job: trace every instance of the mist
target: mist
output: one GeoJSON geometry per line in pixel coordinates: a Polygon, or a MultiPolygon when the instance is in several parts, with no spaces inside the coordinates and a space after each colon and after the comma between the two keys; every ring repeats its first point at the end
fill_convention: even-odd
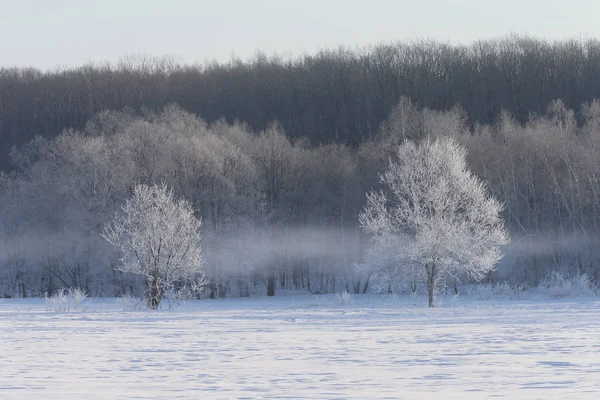
{"type": "Polygon", "coordinates": [[[206,288],[200,297],[234,297],[264,294],[270,282],[278,291],[289,290],[325,293],[344,291],[361,293],[370,288],[370,277],[359,274],[355,266],[363,263],[372,238],[362,230],[358,219],[370,191],[384,189],[379,176],[394,158],[399,145],[408,140],[418,143],[430,138],[450,137],[466,149],[469,168],[484,184],[488,193],[503,204],[502,219],[512,238],[497,268],[486,280],[520,282],[536,287],[552,270],[567,274],[585,273],[594,280],[599,279],[600,217],[600,148],[596,145],[600,134],[600,101],[583,102],[577,112],[558,99],[549,103],[545,111],[522,122],[505,112],[492,124],[470,124],[467,112],[458,106],[446,110],[423,108],[404,96],[366,139],[354,146],[332,137],[326,144],[295,137],[276,121],[257,131],[244,122],[225,119],[209,122],[175,104],[158,109],[103,111],[90,118],[81,130],[65,129],[57,137],[39,137],[11,151],[12,172],[0,174],[0,296],[13,297],[43,296],[64,287],[80,287],[92,296],[112,296],[127,293],[140,294],[145,288],[140,278],[117,271],[122,256],[101,237],[107,222],[119,214],[137,184],[166,184],[178,199],[188,201],[201,223],[206,288]]]}

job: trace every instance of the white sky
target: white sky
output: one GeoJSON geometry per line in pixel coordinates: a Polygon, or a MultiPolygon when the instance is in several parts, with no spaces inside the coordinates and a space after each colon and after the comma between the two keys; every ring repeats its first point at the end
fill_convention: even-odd
{"type": "Polygon", "coordinates": [[[43,68],[80,65],[88,61],[116,61],[128,54],[171,55],[188,62],[211,60],[228,61],[233,53],[244,60],[260,50],[269,54],[299,54],[342,44],[352,46],[421,38],[434,38],[446,41],[468,43],[481,38],[500,37],[512,33],[527,34],[547,39],[600,37],[600,0],[297,0],[0,0],[0,66],[32,66],[43,68]]]}

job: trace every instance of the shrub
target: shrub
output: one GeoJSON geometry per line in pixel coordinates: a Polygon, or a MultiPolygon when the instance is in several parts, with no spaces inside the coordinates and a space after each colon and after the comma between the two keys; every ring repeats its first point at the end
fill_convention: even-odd
{"type": "Polygon", "coordinates": [[[125,294],[116,298],[116,302],[120,305],[123,311],[132,311],[139,310],[145,307],[146,303],[143,298],[136,298],[134,295],[125,294]]]}
{"type": "Polygon", "coordinates": [[[51,296],[45,298],[47,311],[52,312],[76,312],[85,311],[84,302],[88,295],[83,290],[76,288],[62,288],[51,296]]]}
{"type": "Polygon", "coordinates": [[[569,277],[554,271],[545,277],[541,284],[550,298],[561,298],[585,296],[592,296],[598,293],[597,288],[586,274],[579,274],[569,277]]]}
{"type": "Polygon", "coordinates": [[[511,283],[505,281],[500,283],[492,284],[482,284],[477,286],[473,294],[480,300],[490,300],[500,298],[513,300],[514,299],[521,299],[528,288],[527,284],[523,283],[509,284],[511,283]]]}
{"type": "Polygon", "coordinates": [[[348,291],[344,291],[343,293],[337,293],[336,296],[336,303],[341,306],[347,306],[353,304],[352,296],[351,295],[348,291]]]}

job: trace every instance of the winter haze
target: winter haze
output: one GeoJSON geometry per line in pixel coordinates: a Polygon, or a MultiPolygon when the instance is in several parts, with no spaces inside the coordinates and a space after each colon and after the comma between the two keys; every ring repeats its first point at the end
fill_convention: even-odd
{"type": "Polygon", "coordinates": [[[126,1],[0,1],[0,190],[0,399],[53,398],[326,398],[599,398],[598,336],[600,284],[600,30],[596,21],[600,5],[590,1],[303,1],[126,1]]]}

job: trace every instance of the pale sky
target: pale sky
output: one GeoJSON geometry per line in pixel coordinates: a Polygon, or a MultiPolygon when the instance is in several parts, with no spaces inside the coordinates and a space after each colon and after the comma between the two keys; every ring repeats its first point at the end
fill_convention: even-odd
{"type": "Polygon", "coordinates": [[[305,0],[0,0],[0,66],[33,66],[45,69],[60,66],[76,66],[91,61],[117,61],[127,54],[171,55],[190,63],[208,60],[229,61],[233,54],[245,60],[259,50],[268,54],[295,55],[340,45],[359,46],[399,40],[436,39],[458,43],[469,43],[478,39],[503,36],[513,33],[526,34],[547,39],[600,37],[600,0],[305,0]]]}

